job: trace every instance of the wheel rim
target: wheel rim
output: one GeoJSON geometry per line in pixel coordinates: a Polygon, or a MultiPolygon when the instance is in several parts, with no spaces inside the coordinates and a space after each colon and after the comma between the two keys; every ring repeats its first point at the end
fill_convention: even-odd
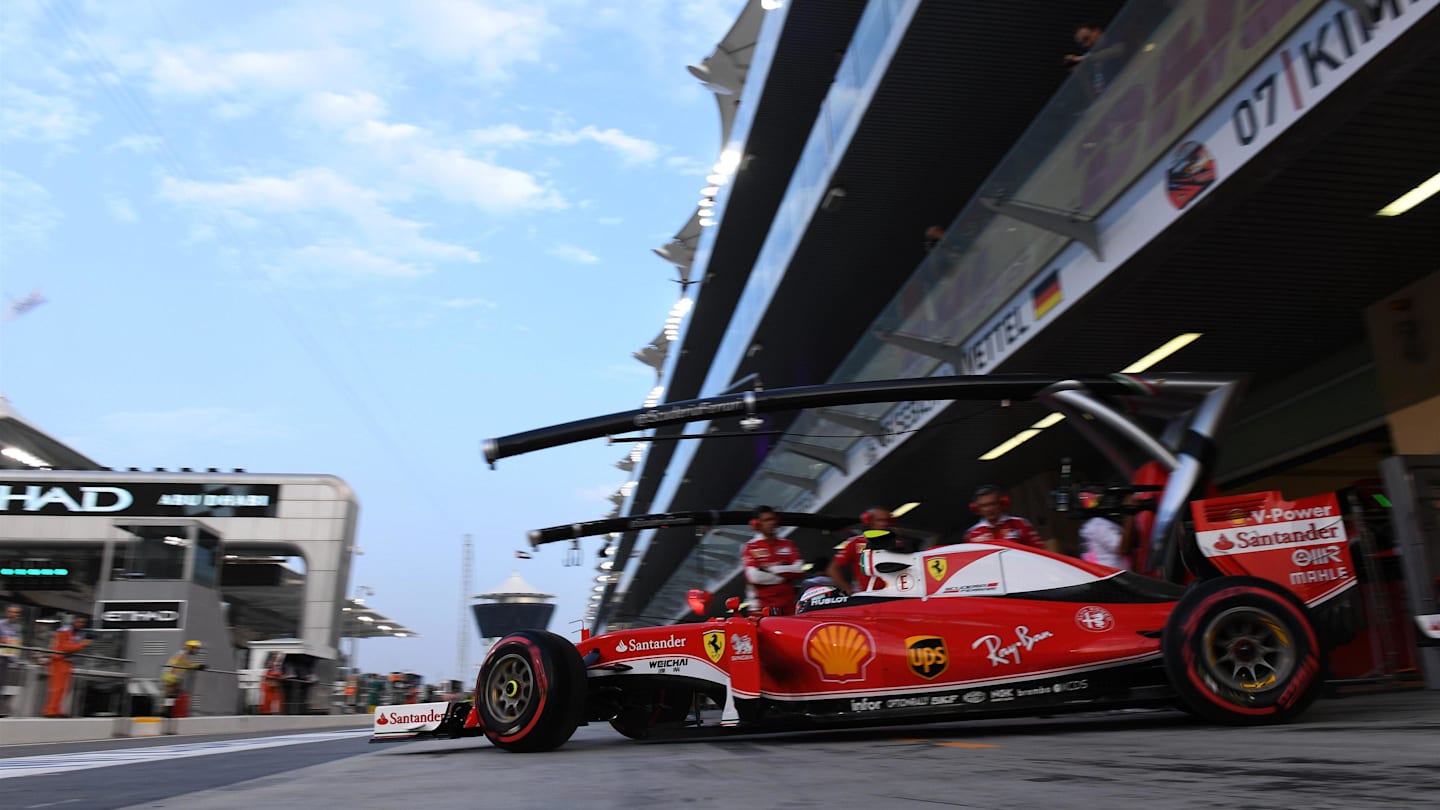
{"type": "Polygon", "coordinates": [[[1283,687],[1295,669],[1296,652],[1290,635],[1275,615],[1263,609],[1252,607],[1237,607],[1225,611],[1211,620],[1202,635],[1208,673],[1224,686],[1249,694],[1258,694],[1283,687]]]}
{"type": "Polygon", "coordinates": [[[531,705],[536,695],[536,684],[534,671],[527,657],[511,652],[501,657],[491,669],[486,678],[484,699],[488,712],[493,719],[505,724],[517,722],[531,705]]]}

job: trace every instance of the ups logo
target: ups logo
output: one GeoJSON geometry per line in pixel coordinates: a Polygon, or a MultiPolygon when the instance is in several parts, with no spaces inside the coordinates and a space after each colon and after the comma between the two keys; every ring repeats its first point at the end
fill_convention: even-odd
{"type": "Polygon", "coordinates": [[[908,664],[911,670],[920,677],[927,679],[933,679],[943,673],[948,665],[949,655],[943,639],[933,636],[914,636],[906,639],[908,664]]]}

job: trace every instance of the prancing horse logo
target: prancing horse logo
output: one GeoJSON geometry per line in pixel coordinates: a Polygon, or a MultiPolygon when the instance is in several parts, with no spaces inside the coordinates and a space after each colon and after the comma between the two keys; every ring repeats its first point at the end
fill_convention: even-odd
{"type": "Polygon", "coordinates": [[[943,580],[948,567],[947,561],[943,558],[936,558],[930,560],[926,567],[932,578],[938,582],[943,580]]]}
{"type": "Polygon", "coordinates": [[[724,655],[726,643],[724,630],[707,630],[703,637],[703,646],[707,655],[711,661],[718,664],[724,655]]]}

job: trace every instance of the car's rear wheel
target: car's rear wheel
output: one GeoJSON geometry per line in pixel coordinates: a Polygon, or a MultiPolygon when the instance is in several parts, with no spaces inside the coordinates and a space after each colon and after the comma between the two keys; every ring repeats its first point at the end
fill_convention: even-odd
{"type": "Polygon", "coordinates": [[[586,668],[576,648],[563,637],[543,631],[529,630],[511,634],[497,642],[481,669],[476,687],[477,709],[485,735],[494,745],[514,752],[535,752],[552,750],[563,744],[572,736],[582,719],[586,693],[586,668]]]}
{"type": "Polygon", "coordinates": [[[1251,577],[1224,577],[1199,583],[1179,601],[1163,633],[1162,646],[1168,677],[1186,705],[1201,717],[1216,722],[1243,725],[1284,722],[1303,712],[1317,695],[1321,679],[1321,650],[1303,604],[1271,582],[1251,577]]]}

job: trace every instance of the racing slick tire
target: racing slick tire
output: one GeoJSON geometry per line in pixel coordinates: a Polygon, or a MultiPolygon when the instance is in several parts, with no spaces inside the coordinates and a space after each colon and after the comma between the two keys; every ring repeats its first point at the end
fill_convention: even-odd
{"type": "Polygon", "coordinates": [[[587,689],[585,665],[573,644],[559,635],[539,630],[527,630],[510,634],[498,641],[485,661],[477,680],[476,705],[484,734],[495,746],[514,752],[539,752],[552,750],[562,745],[571,737],[583,718],[587,689]]]}
{"type": "Polygon", "coordinates": [[[1162,635],[1163,660],[1167,675],[1184,703],[1197,715],[1209,721],[1232,725],[1255,725],[1285,722],[1301,714],[1315,698],[1321,685],[1322,651],[1304,605],[1274,583],[1253,577],[1233,576],[1203,581],[1189,590],[1174,609],[1162,635]]]}

